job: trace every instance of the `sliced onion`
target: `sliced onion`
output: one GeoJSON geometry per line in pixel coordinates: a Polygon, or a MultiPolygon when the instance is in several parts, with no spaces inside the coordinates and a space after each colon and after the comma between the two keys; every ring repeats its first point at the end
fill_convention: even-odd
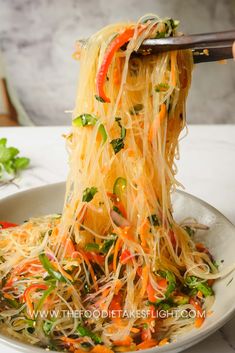
{"type": "Polygon", "coordinates": [[[130,222],[127,219],[123,217],[115,211],[113,210],[110,211],[110,216],[113,221],[117,226],[122,228],[130,226],[130,222]]]}

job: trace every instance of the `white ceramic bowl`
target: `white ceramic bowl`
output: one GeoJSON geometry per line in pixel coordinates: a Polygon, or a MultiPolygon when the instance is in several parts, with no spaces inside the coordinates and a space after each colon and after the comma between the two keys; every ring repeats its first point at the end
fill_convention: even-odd
{"type": "MultiPolygon", "coordinates": [[[[196,218],[199,222],[209,226],[210,230],[205,232],[201,231],[199,236],[199,241],[203,241],[209,248],[211,252],[215,257],[218,263],[224,260],[221,268],[231,265],[235,262],[234,250],[235,248],[235,227],[221,213],[211,206],[195,197],[180,191],[173,194],[173,203],[175,218],[179,221],[190,216],[196,218]]],[[[58,183],[21,192],[5,198],[0,201],[0,219],[15,222],[22,222],[30,217],[44,215],[52,213],[61,212],[63,204],[65,185],[64,183],[58,183]]],[[[235,281],[231,281],[235,273],[231,273],[230,275],[216,282],[215,287],[216,299],[213,308],[213,315],[207,318],[201,329],[195,329],[179,337],[177,341],[159,348],[158,347],[141,351],[144,353],[163,352],[176,353],[189,347],[204,339],[209,335],[221,327],[225,322],[229,320],[235,311],[235,281]]],[[[28,353],[34,352],[39,353],[46,352],[43,349],[27,345],[0,334],[0,340],[6,344],[11,346],[17,351],[28,353]]]]}

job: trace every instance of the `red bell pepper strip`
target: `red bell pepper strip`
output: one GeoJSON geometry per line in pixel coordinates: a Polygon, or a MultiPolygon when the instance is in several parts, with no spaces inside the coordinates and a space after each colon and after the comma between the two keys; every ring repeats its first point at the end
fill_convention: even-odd
{"type": "Polygon", "coordinates": [[[17,224],[3,221],[0,221],[0,229],[4,229],[19,226],[17,224]]]}
{"type": "Polygon", "coordinates": [[[34,284],[26,288],[26,290],[24,292],[23,296],[24,302],[27,302],[29,294],[33,291],[39,290],[41,290],[39,289],[44,290],[48,289],[48,286],[43,284],[34,284]]]}
{"type": "Polygon", "coordinates": [[[130,261],[133,256],[130,252],[130,251],[126,249],[126,250],[123,251],[120,257],[120,263],[123,264],[127,264],[128,262],[129,261],[130,261]]]}
{"type": "Polygon", "coordinates": [[[106,95],[104,91],[104,84],[106,80],[106,76],[110,65],[115,54],[120,48],[132,38],[135,32],[135,28],[128,28],[116,36],[111,43],[107,49],[104,55],[103,61],[100,67],[96,78],[97,92],[98,97],[100,98],[102,102],[110,103],[110,100],[106,95]]]}

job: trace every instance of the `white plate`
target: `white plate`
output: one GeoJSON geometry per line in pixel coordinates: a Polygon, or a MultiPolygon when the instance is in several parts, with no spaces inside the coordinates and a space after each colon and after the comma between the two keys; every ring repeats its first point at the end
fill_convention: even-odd
{"type": "MultiPolygon", "coordinates": [[[[233,264],[235,261],[234,251],[235,247],[235,229],[234,225],[212,206],[193,196],[178,190],[173,196],[173,201],[174,213],[176,220],[180,221],[187,217],[194,217],[199,222],[209,226],[210,231],[200,231],[199,240],[205,243],[209,248],[219,264],[224,259],[221,269],[233,264]]],[[[65,183],[57,183],[25,191],[5,198],[0,201],[0,219],[19,223],[31,217],[44,215],[52,213],[61,212],[63,205],[65,187],[65,183]]],[[[216,299],[213,308],[213,315],[207,318],[203,326],[199,329],[195,329],[179,337],[177,341],[159,348],[154,348],[142,351],[144,353],[155,352],[164,352],[175,353],[183,350],[199,342],[218,329],[227,322],[235,311],[235,280],[231,281],[235,273],[231,273],[230,275],[216,282],[215,287],[216,299]]],[[[0,335],[1,341],[19,351],[30,353],[33,351],[37,353],[46,352],[43,349],[27,345],[2,335],[0,335]]]]}

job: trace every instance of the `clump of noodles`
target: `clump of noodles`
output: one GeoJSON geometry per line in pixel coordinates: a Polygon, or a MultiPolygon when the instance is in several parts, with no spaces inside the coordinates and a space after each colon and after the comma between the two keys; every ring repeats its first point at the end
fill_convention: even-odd
{"type": "MultiPolygon", "coordinates": [[[[226,272],[219,272],[210,254],[197,248],[187,229],[203,227],[190,220],[178,225],[173,219],[170,193],[181,184],[175,179],[176,169],[175,161],[179,154],[178,144],[179,136],[185,125],[185,104],[191,81],[192,55],[190,51],[167,52],[156,55],[137,56],[132,54],[147,37],[176,35],[173,21],[152,15],[141,18],[138,23],[121,23],[105,27],[90,38],[75,56],[79,56],[81,61],[79,84],[73,119],[79,118],[79,125],[74,124],[71,132],[67,137],[70,170],[67,181],[65,202],[62,216],[56,215],[30,220],[19,227],[0,230],[1,259],[0,263],[1,289],[1,331],[23,340],[55,349],[68,348],[81,349],[80,342],[91,349],[100,341],[116,351],[122,350],[123,337],[129,337],[133,348],[140,349],[140,333],[147,334],[147,339],[152,336],[158,341],[166,338],[173,339],[193,326],[195,320],[190,317],[182,318],[178,315],[159,320],[151,317],[123,317],[115,319],[104,317],[82,319],[71,315],[63,315],[64,311],[71,313],[75,310],[108,311],[117,299],[122,302],[121,312],[132,312],[152,310],[149,288],[154,292],[154,301],[161,304],[166,298],[166,288],[159,283],[161,271],[170,273],[177,282],[176,293],[180,292],[188,275],[198,277],[202,283],[221,277],[226,272]],[[109,68],[104,86],[111,103],[104,103],[97,95],[97,75],[110,45],[126,28],[134,28],[133,36],[124,48],[115,52],[109,68]],[[79,325],[85,322],[93,333],[77,337],[79,325]],[[31,309],[47,309],[46,317],[33,316],[31,309]],[[91,119],[89,123],[80,124],[85,115],[91,119]],[[100,340],[93,336],[97,333],[101,336],[100,340]],[[93,251],[87,250],[92,245],[93,251]],[[102,249],[108,245],[107,251],[102,249]],[[27,295],[29,289],[33,290],[27,295]]],[[[188,312],[194,308],[190,301],[177,306],[178,313],[188,312]]],[[[208,310],[214,301],[212,295],[205,299],[201,298],[203,308],[208,310]]]]}

